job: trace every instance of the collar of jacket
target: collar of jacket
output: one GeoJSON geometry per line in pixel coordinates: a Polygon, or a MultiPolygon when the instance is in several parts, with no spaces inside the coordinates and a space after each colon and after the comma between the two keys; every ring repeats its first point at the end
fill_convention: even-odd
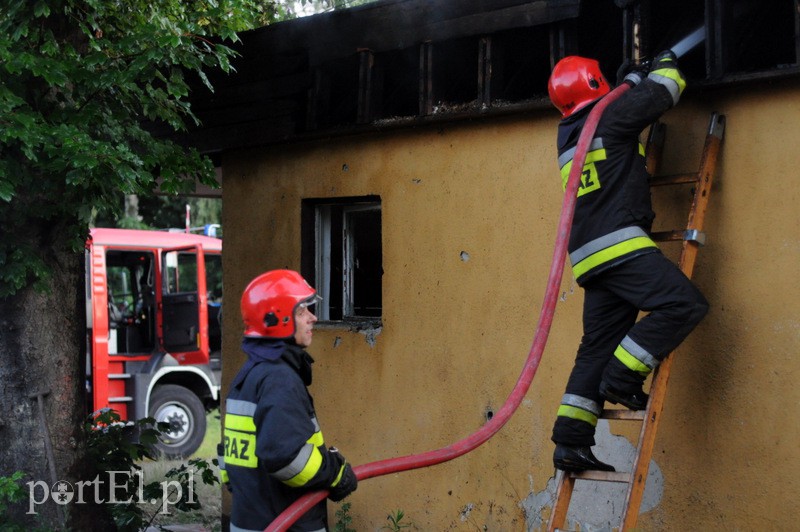
{"type": "Polygon", "coordinates": [[[232,387],[238,387],[243,383],[249,371],[259,363],[282,360],[298,373],[306,386],[310,385],[312,381],[312,365],[314,360],[304,349],[290,341],[255,338],[243,338],[242,349],[247,355],[248,359],[232,382],[232,387]]]}

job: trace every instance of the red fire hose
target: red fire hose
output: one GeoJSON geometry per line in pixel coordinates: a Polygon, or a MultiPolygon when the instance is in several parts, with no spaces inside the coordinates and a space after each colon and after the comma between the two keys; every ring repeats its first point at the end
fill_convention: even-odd
{"type": "MultiPolygon", "coordinates": [[[[527,392],[539,365],[552,322],[564,267],[565,258],[582,170],[587,152],[600,118],[605,108],[629,88],[624,82],[601,100],[590,113],[580,135],[567,184],[558,226],[556,242],[540,318],[530,352],[516,384],[503,406],[490,420],[474,433],[447,447],[419,454],[383,460],[356,466],[354,472],[359,481],[392,473],[431,466],[454,459],[473,450],[484,443],[500,430],[519,406],[527,392]]],[[[329,495],[327,489],[306,494],[281,513],[263,532],[285,531],[308,510],[329,495]]]]}

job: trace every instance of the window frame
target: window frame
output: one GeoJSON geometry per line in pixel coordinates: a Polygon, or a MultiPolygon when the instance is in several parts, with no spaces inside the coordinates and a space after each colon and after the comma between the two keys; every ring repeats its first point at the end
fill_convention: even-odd
{"type": "MultiPolygon", "coordinates": [[[[352,223],[356,223],[353,214],[376,211],[382,215],[382,205],[379,195],[364,196],[340,198],[310,198],[302,200],[301,209],[302,226],[301,231],[302,246],[301,271],[304,277],[312,281],[322,301],[316,305],[315,312],[320,323],[336,325],[344,323],[359,328],[380,327],[383,311],[381,293],[379,316],[356,315],[356,285],[355,281],[356,255],[352,223]],[[340,315],[331,312],[331,303],[339,300],[331,294],[341,290],[340,315]],[[338,265],[341,270],[341,279],[333,278],[338,265]],[[341,253],[333,252],[336,246],[341,246],[341,253]],[[340,234],[333,234],[338,226],[342,228],[340,234]]],[[[377,289],[382,291],[382,229],[379,225],[376,235],[381,251],[379,276],[381,280],[377,289]]]]}

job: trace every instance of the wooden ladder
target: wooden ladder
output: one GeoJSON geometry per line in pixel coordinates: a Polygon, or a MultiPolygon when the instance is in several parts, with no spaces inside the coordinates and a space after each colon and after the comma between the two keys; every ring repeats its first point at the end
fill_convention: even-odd
{"type": "MultiPolygon", "coordinates": [[[[565,523],[574,486],[577,480],[624,483],[628,485],[620,531],[633,529],[636,525],[657,431],[662,411],[674,355],[668,355],[654,372],[647,408],[641,411],[633,411],[622,409],[603,409],[600,419],[637,421],[642,424],[632,471],[624,472],[584,471],[579,473],[558,472],[556,497],[548,525],[548,531],[560,530],[565,523]]],[[[724,132],[725,116],[714,113],[711,117],[698,172],[694,174],[684,174],[650,178],[651,186],[693,184],[694,192],[686,229],[651,233],[651,237],[657,241],[683,241],[678,266],[691,279],[699,247],[706,241],[702,228],[724,132]]],[[[649,169],[654,173],[660,158],[664,135],[664,124],[656,123],[650,130],[647,155],[649,169]]]]}

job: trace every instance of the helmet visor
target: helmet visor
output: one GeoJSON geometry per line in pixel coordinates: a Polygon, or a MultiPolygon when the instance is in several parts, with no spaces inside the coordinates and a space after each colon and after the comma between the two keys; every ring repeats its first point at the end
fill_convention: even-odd
{"type": "Polygon", "coordinates": [[[322,301],[322,297],[315,293],[315,294],[308,298],[298,303],[297,308],[300,309],[312,307],[317,303],[322,301]]]}

